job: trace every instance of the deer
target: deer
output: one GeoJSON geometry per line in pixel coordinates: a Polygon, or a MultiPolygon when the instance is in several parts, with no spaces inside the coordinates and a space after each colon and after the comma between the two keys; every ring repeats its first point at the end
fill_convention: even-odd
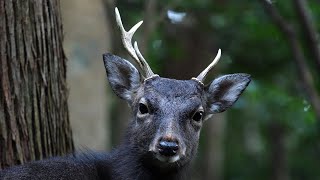
{"type": "Polygon", "coordinates": [[[124,29],[119,11],[115,8],[116,21],[121,33],[122,41],[125,48],[138,65],[140,70],[128,61],[118,56],[108,53],[102,54],[108,80],[111,88],[116,95],[127,102],[132,112],[132,116],[130,120],[122,142],[119,146],[108,153],[96,152],[75,153],[67,156],[50,158],[45,160],[35,161],[22,165],[13,167],[0,171],[0,179],[77,179],[138,180],[158,180],[162,179],[173,180],[187,179],[188,171],[197,151],[201,129],[204,123],[214,114],[225,111],[233,105],[251,81],[250,75],[242,73],[223,75],[211,81],[208,85],[204,84],[205,77],[219,60],[221,55],[220,49],[212,62],[199,75],[188,80],[179,80],[161,77],[153,72],[139,50],[137,42],[132,43],[132,37],[143,21],[136,23],[128,32],[124,29]]]}

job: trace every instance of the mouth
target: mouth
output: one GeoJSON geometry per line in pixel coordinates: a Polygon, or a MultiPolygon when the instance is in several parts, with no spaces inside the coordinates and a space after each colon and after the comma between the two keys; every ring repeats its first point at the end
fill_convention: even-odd
{"type": "Polygon", "coordinates": [[[167,156],[161,155],[157,153],[156,152],[155,157],[160,161],[166,163],[173,163],[178,161],[179,159],[180,161],[180,156],[179,154],[172,156],[167,156]]]}

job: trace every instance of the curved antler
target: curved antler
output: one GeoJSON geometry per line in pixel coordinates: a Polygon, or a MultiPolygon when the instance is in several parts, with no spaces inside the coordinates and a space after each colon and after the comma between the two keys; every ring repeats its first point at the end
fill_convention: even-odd
{"type": "Polygon", "coordinates": [[[146,78],[148,78],[154,75],[155,75],[152,71],[150,67],[146,61],[143,57],[138,48],[137,42],[136,41],[134,45],[135,47],[133,49],[132,42],[132,38],[137,29],[140,27],[143,22],[143,21],[138,22],[136,25],[135,25],[127,32],[124,28],[122,23],[120,14],[117,7],[115,9],[116,20],[117,24],[118,25],[121,32],[122,40],[123,44],[125,48],[138,64],[140,67],[144,72],[146,76],[146,78]]]}
{"type": "Polygon", "coordinates": [[[221,49],[219,49],[217,54],[214,60],[210,63],[208,67],[201,72],[196,78],[192,78],[202,83],[204,82],[202,81],[204,81],[207,74],[214,66],[219,60],[221,56],[221,49]]]}

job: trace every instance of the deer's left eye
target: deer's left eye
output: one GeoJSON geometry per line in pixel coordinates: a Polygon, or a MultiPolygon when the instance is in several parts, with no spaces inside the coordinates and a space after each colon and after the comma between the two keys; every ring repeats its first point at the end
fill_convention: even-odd
{"type": "Polygon", "coordinates": [[[201,121],[203,117],[204,112],[202,111],[198,111],[193,115],[192,119],[197,122],[201,121]]]}

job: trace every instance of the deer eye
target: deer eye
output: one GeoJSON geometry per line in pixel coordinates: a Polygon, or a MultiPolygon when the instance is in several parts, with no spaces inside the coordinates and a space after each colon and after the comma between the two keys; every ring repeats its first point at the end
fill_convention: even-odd
{"type": "Polygon", "coordinates": [[[201,121],[203,116],[203,111],[198,111],[193,115],[192,119],[197,122],[201,121]]]}
{"type": "Polygon", "coordinates": [[[140,114],[145,114],[149,113],[149,109],[148,108],[145,104],[141,103],[139,103],[139,110],[140,114]]]}

